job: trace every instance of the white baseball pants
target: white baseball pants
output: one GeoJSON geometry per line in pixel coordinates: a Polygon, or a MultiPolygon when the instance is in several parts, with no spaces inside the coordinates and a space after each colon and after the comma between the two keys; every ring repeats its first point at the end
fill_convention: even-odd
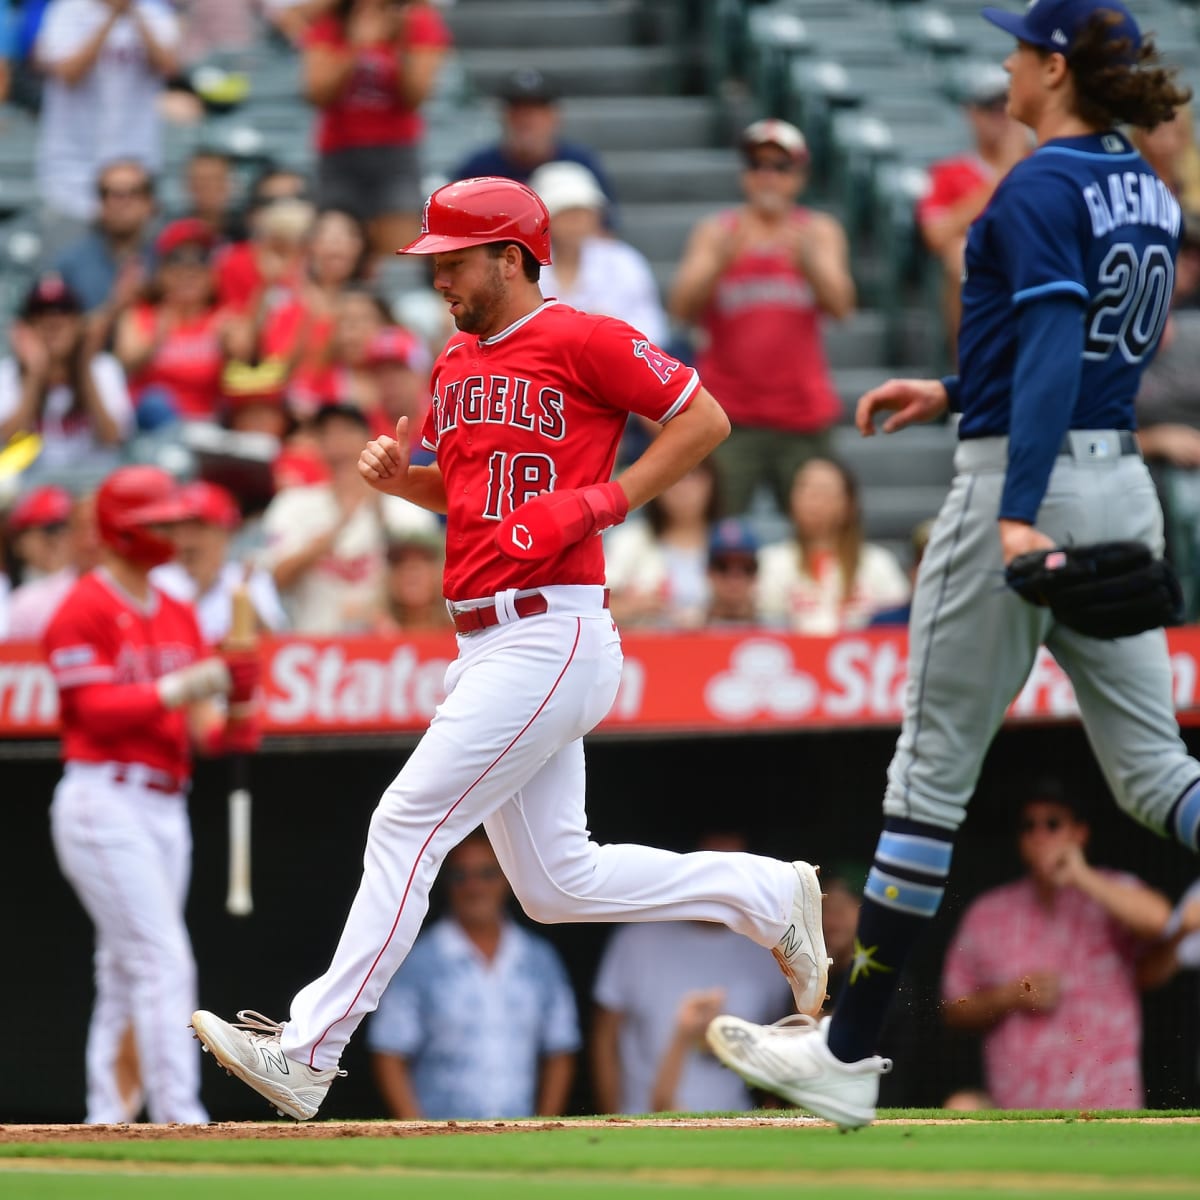
{"type": "Polygon", "coordinates": [[[112,764],[68,763],[50,808],[52,838],[59,864],[92,920],[96,933],[95,966],[96,997],[88,1035],[86,1065],[88,1123],[112,1123],[127,1120],[116,1083],[115,1064],[124,1029],[133,1025],[149,1118],[154,1122],[205,1123],[210,1119],[199,1100],[199,1048],[187,1027],[197,1003],[196,968],[183,915],[190,874],[191,836],[185,797],[149,790],[130,780],[114,783],[112,764]]]}
{"type": "Polygon", "coordinates": [[[552,602],[548,614],[510,622],[459,639],[460,655],[447,671],[447,696],[406,765],[384,794],[370,824],[361,884],[327,973],[296,995],[280,1043],[286,1055],[320,1070],[334,1067],[357,1025],[370,1013],[414,942],[427,910],[429,892],[445,854],[482,821],[515,894],[528,914],[540,922],[700,920],[722,923],[769,948],[783,935],[791,909],[796,878],[790,864],[749,854],[705,852],[682,855],[636,845],[598,845],[590,840],[586,824],[583,736],[606,714],[616,695],[622,663],[619,636],[597,588],[542,588],[552,602]]]}

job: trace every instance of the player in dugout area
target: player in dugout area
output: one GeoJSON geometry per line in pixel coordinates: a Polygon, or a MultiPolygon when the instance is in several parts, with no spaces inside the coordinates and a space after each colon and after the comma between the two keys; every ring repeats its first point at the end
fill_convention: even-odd
{"type": "Polygon", "coordinates": [[[187,804],[193,746],[208,755],[251,751],[260,741],[255,696],[259,675],[258,655],[253,650],[213,650],[203,641],[193,609],[151,585],[148,573],[175,553],[170,528],[195,516],[170,475],[152,465],[118,467],[96,494],[96,519],[103,550],[100,566],[80,577],[47,627],[42,640],[59,693],[64,769],[50,808],[51,835],[59,865],[95,927],[95,998],[86,1049],[87,1122],[107,1124],[129,1119],[119,1083],[122,1039],[132,1024],[148,1115],[156,1123],[206,1123],[209,1118],[200,1100],[198,1054],[186,1025],[196,1001],[196,969],[184,916],[192,856],[187,804]],[[227,698],[225,711],[214,701],[227,698]]]}

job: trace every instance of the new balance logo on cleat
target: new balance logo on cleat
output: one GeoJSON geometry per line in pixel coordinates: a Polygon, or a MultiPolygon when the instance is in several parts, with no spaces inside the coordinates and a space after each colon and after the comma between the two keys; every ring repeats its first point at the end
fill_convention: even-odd
{"type": "Polygon", "coordinates": [[[816,1016],[825,1001],[829,961],[825,947],[822,925],[822,898],[816,868],[802,860],[792,864],[796,876],[788,927],[771,951],[791,986],[797,1010],[804,1015],[816,1016]]]}

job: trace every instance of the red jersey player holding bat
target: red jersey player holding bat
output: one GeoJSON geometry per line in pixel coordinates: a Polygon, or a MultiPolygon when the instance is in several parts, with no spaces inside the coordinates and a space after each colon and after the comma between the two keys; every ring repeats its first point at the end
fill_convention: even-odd
{"type": "Polygon", "coordinates": [[[596,845],[587,834],[583,737],[605,714],[616,696],[622,661],[619,635],[607,609],[600,532],[680,478],[728,434],[728,419],[694,373],[618,320],[584,314],[542,296],[537,280],[549,258],[549,215],[536,193],[513,181],[482,177],[436,190],[426,205],[422,233],[404,252],[433,255],[434,285],[448,303],[457,328],[435,365],[433,405],[420,439],[437,457],[431,466],[410,465],[407,420],[364,448],[359,469],[370,486],[447,515],[445,590],[459,636],[459,655],[446,674],[447,697],[371,819],[362,881],[328,971],[296,995],[284,1026],[245,1011],[236,1025],[202,1011],[192,1017],[197,1036],[222,1064],[287,1115],[313,1117],[335,1076],[343,1048],[409,951],[427,909],[429,889],[447,852],[481,821],[515,893],[528,915],[541,922],[702,920],[723,923],[773,950],[792,985],[798,1008],[814,1013],[824,1000],[827,963],[821,931],[820,890],[812,867],[739,853],[678,854],[636,845],[596,845]],[[618,480],[610,480],[617,447],[630,411],[662,424],[662,432],[618,480]]]}
{"type": "Polygon", "coordinates": [[[155,1122],[202,1123],[209,1119],[199,1099],[198,1056],[186,1025],[196,1001],[195,965],[183,916],[192,854],[186,798],[190,775],[190,744],[210,754],[252,749],[259,738],[253,702],[259,663],[254,653],[216,653],[205,646],[191,608],[151,586],[148,571],[173,556],[169,526],[194,516],[171,477],[153,466],[120,467],[99,487],[95,512],[103,551],[102,565],[80,578],[57,611],[42,639],[60,695],[64,772],[51,805],[51,832],[59,864],[95,926],[95,1001],[86,1049],[87,1120],[95,1124],[128,1120],[118,1089],[115,1066],[122,1036],[132,1024],[149,1117],[155,1122]],[[226,715],[213,703],[216,696],[229,697],[226,715]]]}

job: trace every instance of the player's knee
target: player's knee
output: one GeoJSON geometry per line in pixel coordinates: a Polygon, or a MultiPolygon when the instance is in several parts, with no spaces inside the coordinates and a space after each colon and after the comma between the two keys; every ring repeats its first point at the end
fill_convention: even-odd
{"type": "Polygon", "coordinates": [[[525,884],[514,889],[517,899],[526,915],[532,920],[540,924],[556,924],[572,920],[571,916],[569,898],[545,878],[533,886],[525,884]]]}

